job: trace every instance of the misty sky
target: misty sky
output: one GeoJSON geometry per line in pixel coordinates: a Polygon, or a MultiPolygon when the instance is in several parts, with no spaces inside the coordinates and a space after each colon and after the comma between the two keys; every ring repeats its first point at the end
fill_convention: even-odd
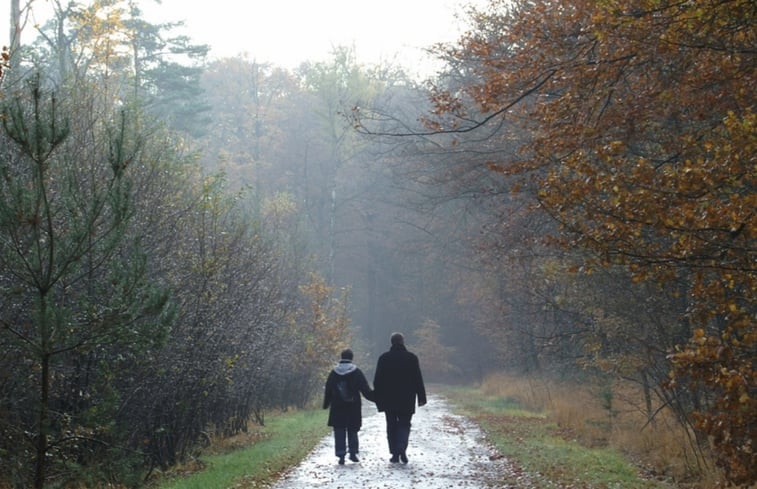
{"type": "MultiPolygon", "coordinates": [[[[268,0],[216,0],[208,1],[186,0],[162,0],[162,5],[156,5],[154,1],[140,0],[147,19],[174,20],[185,20],[188,34],[197,42],[212,45],[211,57],[223,57],[246,53],[250,58],[291,68],[306,60],[322,60],[327,58],[333,47],[339,45],[354,46],[360,62],[374,63],[384,60],[396,60],[415,70],[428,70],[431,65],[424,65],[423,48],[440,41],[451,41],[457,38],[463,27],[455,18],[471,0],[268,0]]],[[[0,25],[3,45],[8,43],[9,0],[0,0],[0,25]]],[[[33,0],[39,23],[48,0],[33,0]]],[[[474,0],[474,4],[482,4],[483,0],[474,0]]],[[[30,40],[31,34],[26,34],[26,40],[30,40]]]]}

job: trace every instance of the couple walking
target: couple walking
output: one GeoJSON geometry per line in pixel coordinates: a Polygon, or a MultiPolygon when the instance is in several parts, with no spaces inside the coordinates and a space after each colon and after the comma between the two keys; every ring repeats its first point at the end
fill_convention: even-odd
{"type": "Polygon", "coordinates": [[[324,409],[330,408],[328,423],[333,429],[335,440],[335,452],[340,464],[344,464],[344,459],[348,452],[350,461],[358,462],[359,445],[358,432],[362,424],[361,405],[361,393],[367,399],[376,403],[379,412],[385,412],[388,444],[392,463],[402,462],[407,464],[408,460],[406,453],[411,425],[411,418],[415,411],[416,396],[419,407],[426,404],[426,394],[417,356],[406,349],[403,334],[393,333],[390,338],[391,348],[379,357],[374,376],[374,390],[371,390],[363,373],[353,362],[353,353],[349,349],[342,351],[340,363],[330,372],[325,386],[324,409]]]}

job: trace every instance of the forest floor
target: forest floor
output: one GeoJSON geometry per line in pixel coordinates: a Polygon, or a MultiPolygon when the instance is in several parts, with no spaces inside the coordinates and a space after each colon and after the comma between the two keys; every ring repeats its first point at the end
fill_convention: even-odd
{"type": "Polygon", "coordinates": [[[364,403],[363,424],[360,434],[360,463],[347,462],[339,466],[334,451],[333,435],[326,436],[302,463],[287,473],[273,487],[277,489],[331,489],[350,488],[383,489],[402,487],[418,489],[437,489],[456,488],[483,489],[492,487],[527,489],[534,487],[523,472],[516,465],[500,455],[487,441],[480,429],[467,418],[453,413],[451,408],[443,398],[432,395],[424,407],[418,408],[413,420],[408,451],[409,464],[390,463],[383,414],[377,413],[373,404],[368,402],[364,403]],[[517,485],[501,486],[503,478],[517,481],[517,485]]]}

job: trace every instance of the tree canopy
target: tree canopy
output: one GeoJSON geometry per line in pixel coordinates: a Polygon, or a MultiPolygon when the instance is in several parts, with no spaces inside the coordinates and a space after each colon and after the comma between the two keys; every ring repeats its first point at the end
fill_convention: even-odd
{"type": "Polygon", "coordinates": [[[474,131],[504,146],[517,144],[517,155],[483,162],[494,174],[522,176],[520,188],[532,185],[537,205],[559,223],[561,232],[552,234],[554,241],[568,248],[581,247],[594,253],[584,272],[598,266],[627,265],[633,282],[649,281],[676,289],[688,306],[681,320],[689,324],[690,340],[679,343],[671,353],[672,386],[708,393],[705,401],[689,407],[699,429],[711,436],[730,478],[737,483],[753,479],[757,375],[754,368],[757,335],[755,320],[757,204],[755,154],[755,18],[757,13],[752,2],[611,1],[591,2],[569,0],[540,2],[496,2],[473,14],[474,28],[457,43],[441,53],[460,74],[455,91],[440,86],[433,95],[435,110],[425,121],[430,133],[462,134],[474,131]]]}

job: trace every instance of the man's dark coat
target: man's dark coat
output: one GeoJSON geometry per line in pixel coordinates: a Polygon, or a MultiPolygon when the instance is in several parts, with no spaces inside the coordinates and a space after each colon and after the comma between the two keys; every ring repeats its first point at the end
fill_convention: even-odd
{"type": "Polygon", "coordinates": [[[342,360],[329,374],[326,382],[323,405],[324,409],[330,408],[327,426],[359,430],[362,424],[361,401],[361,393],[369,400],[374,400],[374,396],[362,371],[349,360],[342,360]],[[347,380],[350,390],[354,393],[353,402],[344,402],[336,391],[336,382],[341,379],[347,380]]]}
{"type": "Polygon", "coordinates": [[[374,377],[374,394],[379,412],[387,411],[402,414],[413,414],[415,410],[416,396],[420,407],[426,403],[426,394],[418,359],[416,355],[408,351],[404,345],[392,345],[390,350],[382,354],[378,360],[374,377]]]}

